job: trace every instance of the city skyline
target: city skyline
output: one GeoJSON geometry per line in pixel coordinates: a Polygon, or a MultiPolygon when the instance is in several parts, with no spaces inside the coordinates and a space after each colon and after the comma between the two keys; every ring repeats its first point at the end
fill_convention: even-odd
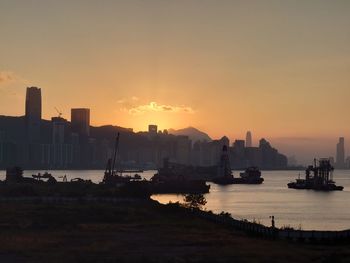
{"type": "Polygon", "coordinates": [[[43,118],[48,119],[56,115],[56,107],[67,118],[72,107],[91,108],[91,124],[96,126],[110,124],[133,128],[137,131],[146,130],[149,123],[156,123],[160,129],[194,127],[207,132],[212,138],[220,138],[223,134],[232,139],[245,137],[245,132],[251,130],[257,138],[268,138],[290,155],[302,156],[302,160],[310,159],[312,155],[335,155],[335,144],[338,137],[350,135],[350,126],[347,122],[347,99],[349,95],[347,70],[349,66],[350,20],[348,14],[350,3],[343,1],[310,1],[301,3],[268,1],[223,1],[218,4],[211,1],[182,1],[172,2],[152,0],[145,4],[141,1],[106,1],[102,6],[95,1],[55,2],[50,3],[38,0],[32,2],[12,1],[2,1],[0,11],[0,28],[5,36],[0,44],[0,95],[0,114],[22,116],[24,95],[22,89],[26,86],[38,86],[44,89],[43,118]]]}
{"type": "Polygon", "coordinates": [[[260,139],[257,147],[253,147],[251,131],[247,133],[249,141],[246,146],[244,142],[235,140],[231,145],[229,138],[223,136],[217,141],[197,130],[195,135],[186,133],[172,134],[170,130],[158,130],[158,125],[150,124],[147,131],[134,133],[132,129],[108,125],[106,126],[94,127],[90,125],[90,108],[72,108],[70,122],[63,118],[61,112],[56,109],[58,116],[52,117],[51,121],[42,119],[42,99],[41,88],[35,87],[26,87],[25,112],[24,117],[0,116],[0,168],[16,165],[33,169],[88,169],[104,168],[115,144],[115,137],[118,133],[117,140],[119,146],[119,137],[122,132],[121,148],[118,157],[118,163],[120,167],[155,169],[161,167],[164,160],[170,160],[181,165],[192,165],[202,167],[208,167],[217,165],[224,151],[227,158],[232,159],[233,169],[244,169],[251,166],[256,166],[265,169],[288,169],[288,158],[271,145],[265,138],[260,139]],[[209,139],[198,139],[198,135],[202,137],[209,139]]]}
{"type": "MultiPolygon", "coordinates": [[[[312,148],[312,152],[304,152],[304,156],[297,153],[309,143],[315,145],[315,138],[302,138],[300,146],[294,142],[294,149],[291,151],[288,150],[289,146],[284,144],[276,138],[265,137],[285,153],[291,159],[292,163],[296,162],[296,164],[307,165],[317,156],[322,158],[327,157],[334,159],[334,163],[337,168],[347,168],[350,164],[350,156],[347,156],[346,145],[344,141],[344,137],[339,137],[339,143],[335,144],[332,139],[327,142],[335,149],[335,153],[327,151],[325,147],[323,147],[324,152],[315,153],[315,147],[312,148]]],[[[25,110],[23,115],[25,118],[28,131],[27,132],[28,140],[33,142],[37,141],[40,136],[39,121],[42,117],[42,97],[41,93],[42,89],[37,87],[27,87],[27,91],[25,97],[25,110]]],[[[83,138],[88,138],[90,133],[90,126],[97,127],[90,123],[90,108],[77,108],[75,107],[70,109],[71,114],[69,119],[72,123],[72,131],[83,138]]],[[[62,117],[62,112],[55,108],[56,112],[56,115],[51,117],[53,124],[53,137],[55,137],[55,128],[61,129],[63,123],[68,121],[62,117]]],[[[255,147],[253,141],[253,136],[251,131],[246,131],[245,140],[239,137],[233,138],[228,138],[232,143],[233,146],[235,141],[241,141],[247,147],[255,147]]],[[[157,124],[150,124],[145,128],[140,131],[136,131],[131,127],[122,127],[124,128],[133,130],[134,132],[145,132],[147,131],[156,134],[165,130],[176,132],[174,129],[160,129],[157,124]]],[[[211,137],[212,140],[221,140],[225,134],[223,134],[217,138],[211,137]]],[[[185,130],[192,127],[190,126],[181,130],[185,130]]],[[[115,124],[114,125],[121,127],[120,125],[115,124]]],[[[109,126],[113,124],[105,124],[109,126]]],[[[193,144],[196,140],[192,140],[193,144]]],[[[205,133],[205,131],[199,131],[205,133]]]]}
{"type": "MultiPolygon", "coordinates": [[[[25,108],[26,135],[28,142],[38,142],[41,135],[40,129],[40,125],[42,113],[42,97],[41,93],[42,89],[37,87],[27,87],[26,91],[25,108]]],[[[290,158],[293,165],[308,165],[315,158],[318,158],[330,157],[336,167],[341,169],[350,167],[350,156],[345,155],[347,154],[344,137],[339,137],[339,141],[335,146],[335,154],[327,152],[323,154],[320,154],[315,157],[315,153],[313,152],[314,155],[304,156],[296,155],[295,152],[290,152],[282,145],[282,147],[277,143],[278,148],[290,158]]],[[[72,108],[70,119],[72,132],[80,137],[80,140],[88,140],[90,136],[90,127],[100,127],[98,126],[93,126],[90,122],[90,108],[72,108]]],[[[67,126],[67,119],[62,118],[62,113],[56,108],[56,112],[58,115],[51,117],[52,125],[52,136],[53,144],[56,144],[55,141],[60,141],[64,143],[66,134],[64,126],[67,126]]],[[[227,138],[224,134],[217,138],[211,138],[212,141],[219,141],[225,138],[231,142],[232,147],[248,147],[246,148],[256,147],[253,142],[253,135],[251,131],[247,131],[245,141],[238,137],[239,138],[227,138]]],[[[158,124],[149,124],[147,129],[142,130],[142,132],[147,132],[153,136],[154,136],[168,129],[158,129],[158,124]]],[[[186,134],[193,128],[189,127],[178,131],[170,128],[168,132],[179,135],[188,135],[193,145],[198,139],[191,139],[191,134],[186,134]],[[185,133],[178,133],[182,130],[185,133]]],[[[120,127],[129,130],[133,130],[132,127],[120,127]]],[[[305,138],[303,142],[304,147],[307,139],[305,138]]],[[[205,132],[204,130],[204,135],[208,138],[210,138],[205,132]]],[[[275,140],[270,141],[275,145],[275,140]]],[[[198,132],[203,133],[203,131],[196,130],[198,132]]],[[[293,145],[296,147],[300,147],[300,145],[293,145]]],[[[73,140],[79,140],[79,137],[73,140]]],[[[203,134],[200,135],[202,138],[203,134]]],[[[136,131],[137,133],[141,131],[136,131]]]]}

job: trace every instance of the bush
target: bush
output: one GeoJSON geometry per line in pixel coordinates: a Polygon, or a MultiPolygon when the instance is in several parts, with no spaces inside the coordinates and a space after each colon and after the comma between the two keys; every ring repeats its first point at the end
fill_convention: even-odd
{"type": "Polygon", "coordinates": [[[184,203],[185,207],[193,209],[197,209],[201,210],[206,204],[207,202],[203,194],[187,194],[189,195],[185,195],[184,199],[185,205],[184,203]]]}

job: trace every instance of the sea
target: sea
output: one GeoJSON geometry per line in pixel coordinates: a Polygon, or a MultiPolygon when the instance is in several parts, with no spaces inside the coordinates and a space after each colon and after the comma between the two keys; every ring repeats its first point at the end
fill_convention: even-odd
{"type": "MultiPolygon", "coordinates": [[[[310,190],[304,190],[288,189],[287,184],[295,179],[299,176],[304,177],[304,171],[262,171],[262,177],[265,179],[262,185],[233,185],[221,186],[210,183],[210,193],[204,195],[208,203],[203,207],[216,213],[225,212],[230,213],[233,218],[257,222],[269,226],[271,225],[271,216],[275,217],[275,223],[277,227],[292,227],[296,229],[311,230],[341,230],[350,229],[350,170],[336,170],[334,173],[334,179],[337,185],[345,186],[343,191],[326,192],[322,192],[310,190]]],[[[59,180],[62,180],[62,176],[66,175],[68,179],[78,178],[89,179],[96,183],[101,182],[104,172],[103,170],[51,170],[50,173],[59,180]]],[[[171,202],[183,202],[184,196],[173,194],[160,194],[151,196],[153,199],[165,204],[171,202]]],[[[145,179],[150,179],[156,171],[146,171],[141,174],[145,179]]],[[[28,176],[46,171],[26,170],[23,175],[28,176]]],[[[5,180],[5,171],[0,171],[0,180],[5,180]]],[[[240,171],[235,171],[233,176],[238,176],[240,171]]]]}

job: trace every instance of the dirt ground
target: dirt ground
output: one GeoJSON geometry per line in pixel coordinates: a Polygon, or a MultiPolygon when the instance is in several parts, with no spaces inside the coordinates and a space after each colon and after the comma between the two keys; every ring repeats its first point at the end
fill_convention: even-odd
{"type": "Polygon", "coordinates": [[[117,204],[88,204],[84,203],[70,204],[20,204],[16,203],[0,204],[0,262],[149,262],[350,262],[350,244],[324,245],[301,244],[284,241],[270,240],[249,236],[242,232],[226,228],[171,208],[150,202],[128,202],[117,204]]]}

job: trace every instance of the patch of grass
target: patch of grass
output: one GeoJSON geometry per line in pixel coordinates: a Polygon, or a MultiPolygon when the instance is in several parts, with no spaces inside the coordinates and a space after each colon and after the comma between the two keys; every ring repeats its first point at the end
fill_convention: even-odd
{"type": "Polygon", "coordinates": [[[67,204],[22,204],[16,203],[0,204],[0,263],[4,259],[15,259],[11,262],[145,262],[316,262],[327,262],[334,254],[339,263],[349,260],[350,247],[346,245],[329,246],[297,244],[280,241],[266,240],[248,236],[242,232],[232,230],[197,217],[183,209],[171,205],[167,206],[160,205],[152,201],[136,201],[114,204],[89,204],[85,203],[67,204]]]}

